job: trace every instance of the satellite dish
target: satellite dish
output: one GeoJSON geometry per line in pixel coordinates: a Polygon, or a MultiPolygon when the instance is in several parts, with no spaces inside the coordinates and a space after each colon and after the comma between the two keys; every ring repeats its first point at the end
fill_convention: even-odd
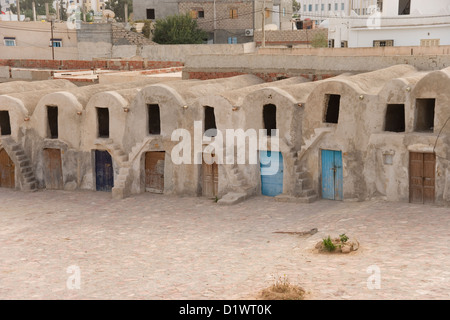
{"type": "Polygon", "coordinates": [[[115,13],[111,10],[107,9],[105,11],[104,9],[102,15],[108,19],[110,19],[111,17],[111,19],[115,17],[115,13]]]}

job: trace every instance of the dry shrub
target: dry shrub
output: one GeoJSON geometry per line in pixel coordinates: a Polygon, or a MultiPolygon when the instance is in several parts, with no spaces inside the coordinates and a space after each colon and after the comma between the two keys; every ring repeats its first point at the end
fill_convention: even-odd
{"type": "Polygon", "coordinates": [[[296,285],[291,284],[286,276],[282,277],[284,278],[279,277],[273,285],[261,291],[260,298],[264,300],[304,300],[305,290],[300,287],[296,285]]]}

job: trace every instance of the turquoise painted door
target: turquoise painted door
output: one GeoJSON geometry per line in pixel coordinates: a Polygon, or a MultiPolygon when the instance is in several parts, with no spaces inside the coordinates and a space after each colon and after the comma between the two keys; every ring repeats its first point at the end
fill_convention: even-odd
{"type": "Polygon", "coordinates": [[[260,151],[260,159],[261,181],[261,190],[263,195],[270,196],[275,196],[281,194],[283,191],[283,158],[281,152],[264,151],[260,151]]]}
{"type": "Polygon", "coordinates": [[[322,157],[322,198],[326,199],[335,200],[343,200],[343,181],[342,158],[342,151],[326,150],[322,150],[321,159],[322,157]]]}

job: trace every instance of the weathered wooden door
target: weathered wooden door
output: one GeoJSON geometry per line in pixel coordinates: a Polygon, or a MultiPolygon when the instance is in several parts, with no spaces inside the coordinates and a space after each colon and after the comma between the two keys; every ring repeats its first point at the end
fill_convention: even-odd
{"type": "Polygon", "coordinates": [[[410,152],[410,203],[434,203],[435,199],[435,166],[436,156],[432,153],[424,153],[410,152]]]}
{"type": "Polygon", "coordinates": [[[202,167],[202,174],[203,178],[202,189],[203,196],[210,197],[214,197],[218,195],[218,167],[217,163],[209,164],[203,162],[202,167]]]}
{"type": "Polygon", "coordinates": [[[165,152],[147,152],[145,155],[145,183],[146,191],[156,193],[164,193],[164,172],[165,152]]]}
{"type": "Polygon", "coordinates": [[[95,161],[96,183],[96,190],[99,191],[107,191],[107,192],[111,191],[114,185],[114,174],[112,160],[111,155],[107,151],[95,150],[95,161]]]}
{"type": "Polygon", "coordinates": [[[282,152],[260,151],[260,159],[261,181],[261,191],[263,195],[270,196],[277,196],[283,192],[283,161],[282,152]]]}
{"type": "Polygon", "coordinates": [[[322,198],[326,199],[335,200],[343,200],[343,180],[342,157],[342,151],[326,150],[322,150],[321,156],[322,160],[322,198]]]}
{"type": "Polygon", "coordinates": [[[5,149],[1,149],[0,152],[0,187],[11,188],[15,188],[15,166],[5,149]]]}
{"type": "Polygon", "coordinates": [[[44,162],[45,160],[44,169],[44,177],[47,190],[48,189],[63,189],[62,163],[61,156],[61,149],[44,149],[44,162]]]}

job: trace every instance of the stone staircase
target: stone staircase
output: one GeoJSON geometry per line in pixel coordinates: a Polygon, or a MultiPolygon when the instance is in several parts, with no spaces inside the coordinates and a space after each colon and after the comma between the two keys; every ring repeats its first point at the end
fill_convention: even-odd
{"type": "Polygon", "coordinates": [[[223,205],[232,205],[243,201],[250,197],[256,193],[256,188],[249,185],[242,172],[238,168],[237,164],[233,164],[229,171],[229,175],[233,191],[229,192],[223,196],[219,201],[218,199],[218,204],[223,205]]]}
{"type": "Polygon", "coordinates": [[[298,153],[298,159],[301,160],[308,150],[314,145],[326,134],[332,131],[332,129],[327,127],[323,127],[321,128],[316,128],[314,129],[314,133],[309,139],[305,140],[304,146],[303,144],[301,148],[301,149],[298,153]]]}
{"type": "Polygon", "coordinates": [[[112,189],[112,195],[113,199],[123,199],[128,196],[130,195],[132,179],[131,180],[130,169],[130,164],[131,163],[127,162],[119,169],[119,173],[115,182],[115,184],[113,188],[112,189]]]}
{"type": "Polygon", "coordinates": [[[310,177],[308,173],[302,170],[301,161],[297,156],[294,162],[294,166],[295,184],[293,190],[293,194],[298,200],[298,201],[306,203],[310,203],[314,201],[318,198],[316,191],[312,187],[312,182],[310,177]]]}
{"type": "Polygon", "coordinates": [[[291,160],[293,160],[293,167],[291,173],[294,176],[292,188],[290,192],[283,193],[277,196],[275,196],[275,200],[281,202],[290,202],[309,203],[313,202],[318,199],[317,193],[312,187],[312,182],[310,178],[308,173],[302,170],[301,162],[298,156],[298,152],[292,148],[289,153],[291,160]]]}
{"type": "Polygon", "coordinates": [[[21,189],[24,191],[37,191],[37,184],[31,162],[20,144],[16,143],[11,137],[1,139],[3,147],[4,147],[15,164],[18,168],[20,172],[20,177],[21,189]]]}
{"type": "Polygon", "coordinates": [[[122,167],[124,163],[128,162],[128,155],[121,149],[120,145],[116,144],[112,139],[99,139],[95,141],[95,145],[100,145],[106,148],[107,150],[112,156],[116,162],[118,162],[119,166],[122,167]]]}
{"type": "Polygon", "coordinates": [[[113,199],[122,199],[126,197],[130,194],[130,183],[131,185],[130,171],[131,161],[129,161],[129,155],[124,152],[120,146],[111,139],[99,139],[95,141],[95,144],[100,145],[106,148],[120,167],[118,175],[114,182],[114,186],[112,189],[112,195],[113,199]]]}
{"type": "Polygon", "coordinates": [[[315,201],[319,198],[316,192],[312,187],[312,182],[309,174],[302,169],[302,159],[309,150],[326,134],[332,131],[332,129],[327,127],[313,129],[315,130],[312,136],[307,139],[298,152],[292,147],[290,151],[290,155],[294,161],[293,168],[293,173],[295,176],[293,188],[291,194],[282,194],[274,198],[278,201],[289,202],[311,203],[315,201]]]}

